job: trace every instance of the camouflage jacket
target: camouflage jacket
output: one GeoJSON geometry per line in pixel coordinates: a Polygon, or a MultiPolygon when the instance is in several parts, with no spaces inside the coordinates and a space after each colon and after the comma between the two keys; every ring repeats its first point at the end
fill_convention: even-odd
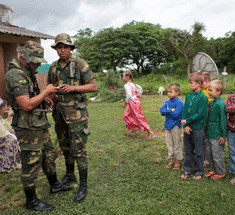
{"type": "Polygon", "coordinates": [[[20,96],[29,95],[29,97],[33,97],[37,95],[33,88],[33,84],[32,80],[30,76],[30,71],[24,68],[21,63],[17,60],[13,60],[9,65],[9,70],[5,77],[5,90],[8,101],[14,112],[12,126],[16,126],[22,128],[36,130],[40,128],[44,129],[50,127],[46,117],[44,110],[38,107],[30,111],[23,111],[16,102],[16,98],[20,96]]]}
{"type": "MultiPolygon", "coordinates": [[[[84,85],[94,77],[93,74],[88,65],[84,60],[75,56],[71,56],[70,60],[67,63],[63,69],[60,64],[60,60],[53,62],[49,70],[48,77],[48,84],[53,84],[54,86],[58,86],[63,84],[74,85],[72,86],[84,85]]],[[[71,123],[76,122],[83,121],[88,119],[88,114],[86,108],[88,103],[86,97],[84,93],[77,93],[72,92],[65,95],[59,95],[59,100],[55,106],[54,111],[60,111],[66,123],[71,123]]],[[[56,117],[53,118],[56,120],[56,117]]]]}

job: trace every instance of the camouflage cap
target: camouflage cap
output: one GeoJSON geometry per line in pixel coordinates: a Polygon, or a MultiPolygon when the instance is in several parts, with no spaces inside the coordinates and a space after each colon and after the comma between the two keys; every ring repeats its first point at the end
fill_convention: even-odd
{"type": "Polygon", "coordinates": [[[44,49],[39,44],[34,41],[27,41],[25,45],[23,46],[19,46],[17,49],[17,50],[19,53],[19,55],[25,59],[27,63],[31,62],[36,64],[41,63],[47,63],[47,62],[44,58],[44,49]]]}
{"type": "Polygon", "coordinates": [[[60,33],[62,34],[58,34],[55,38],[55,43],[50,46],[54,49],[56,49],[56,46],[60,43],[67,45],[71,47],[71,50],[75,49],[75,45],[73,44],[71,39],[69,35],[65,33],[60,33]]]}

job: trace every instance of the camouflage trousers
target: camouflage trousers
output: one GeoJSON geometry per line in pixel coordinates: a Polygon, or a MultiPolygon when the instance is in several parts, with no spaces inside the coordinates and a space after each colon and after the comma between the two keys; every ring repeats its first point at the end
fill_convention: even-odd
{"type": "Polygon", "coordinates": [[[77,162],[78,170],[83,170],[88,168],[88,161],[86,148],[87,138],[89,134],[88,126],[88,122],[87,120],[79,122],[75,122],[70,124],[68,124],[64,121],[63,117],[59,111],[56,112],[58,113],[53,114],[53,115],[55,122],[55,131],[56,131],[59,142],[60,147],[64,155],[66,164],[72,164],[76,161],[77,162]]]}
{"type": "Polygon", "coordinates": [[[21,149],[21,161],[22,165],[21,174],[21,180],[24,188],[35,186],[37,178],[39,174],[41,167],[44,173],[47,176],[56,174],[56,168],[55,161],[57,156],[52,144],[49,133],[48,129],[31,130],[15,127],[14,129],[17,137],[19,141],[21,149]]]}

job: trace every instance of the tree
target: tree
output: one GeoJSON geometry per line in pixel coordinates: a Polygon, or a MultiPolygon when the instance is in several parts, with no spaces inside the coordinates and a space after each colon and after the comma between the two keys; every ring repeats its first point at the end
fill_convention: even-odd
{"type": "Polygon", "coordinates": [[[133,21],[125,25],[121,28],[123,33],[122,32],[122,37],[126,39],[127,45],[125,48],[125,62],[129,64],[135,64],[137,72],[140,76],[141,73],[145,74],[150,72],[153,68],[164,62],[167,55],[167,51],[165,47],[165,42],[163,34],[163,30],[162,30],[160,25],[154,25],[150,23],[138,22],[133,21]]]}
{"type": "Polygon", "coordinates": [[[120,28],[110,28],[104,29],[93,35],[90,30],[79,30],[77,35],[75,35],[75,44],[79,49],[78,55],[86,59],[94,71],[99,71],[103,69],[109,70],[110,69],[115,70],[119,67],[131,66],[135,65],[138,74],[142,73],[145,74],[149,72],[154,67],[165,61],[167,55],[167,51],[165,47],[165,40],[163,35],[163,31],[160,26],[142,22],[136,22],[134,21],[127,24],[120,28]]]}
{"type": "Polygon", "coordinates": [[[80,57],[86,60],[93,72],[100,72],[102,71],[103,63],[102,56],[99,49],[97,47],[98,43],[99,45],[99,41],[96,37],[96,33],[94,33],[91,29],[87,28],[84,30],[79,30],[77,34],[72,38],[76,39],[74,41],[75,46],[77,47],[76,54],[80,57]]]}
{"type": "Polygon", "coordinates": [[[160,65],[167,70],[176,66],[179,71],[186,70],[188,75],[190,74],[190,69],[193,57],[199,52],[205,52],[211,56],[219,66],[228,66],[230,71],[234,71],[235,64],[234,55],[235,50],[234,45],[235,39],[234,32],[229,32],[225,38],[211,39],[209,42],[201,33],[206,30],[204,24],[195,22],[190,31],[169,28],[165,29],[161,28],[161,26],[149,23],[132,21],[119,28],[109,28],[103,29],[96,33],[88,28],[79,31],[74,37],[75,41],[74,42],[78,50],[76,54],[87,61],[93,72],[100,72],[104,70],[109,70],[116,71],[118,67],[132,67],[136,69],[138,75],[144,74],[148,74],[160,65]]]}
{"type": "Polygon", "coordinates": [[[226,37],[214,39],[212,37],[209,42],[211,46],[214,47],[215,51],[214,59],[219,69],[222,71],[225,66],[227,67],[228,74],[229,73],[235,73],[235,45],[234,47],[235,41],[235,32],[231,32],[226,33],[225,36],[226,37]]]}
{"type": "Polygon", "coordinates": [[[192,28],[189,32],[180,30],[176,31],[175,29],[171,34],[171,29],[168,29],[169,33],[168,35],[169,37],[169,41],[178,53],[182,56],[187,67],[187,74],[189,77],[192,59],[197,53],[199,51],[203,51],[203,48],[207,42],[206,38],[202,37],[202,32],[205,31],[205,27],[203,23],[200,23],[196,22],[192,27],[192,28]]]}

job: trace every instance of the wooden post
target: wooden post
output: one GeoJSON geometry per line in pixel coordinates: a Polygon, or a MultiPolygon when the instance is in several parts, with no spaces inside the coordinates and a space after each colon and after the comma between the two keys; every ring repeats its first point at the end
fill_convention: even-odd
{"type": "Polygon", "coordinates": [[[169,85],[169,83],[165,74],[163,74],[163,77],[167,85],[169,85]]]}
{"type": "MultiPolygon", "coordinates": [[[[224,89],[226,89],[227,83],[227,75],[224,75],[224,82],[223,80],[224,89]]],[[[226,73],[228,72],[226,72],[227,68],[225,66],[223,72],[226,73]]]]}
{"type": "Polygon", "coordinates": [[[187,68],[187,77],[189,77],[191,73],[190,69],[190,65],[188,63],[187,68]]]}

